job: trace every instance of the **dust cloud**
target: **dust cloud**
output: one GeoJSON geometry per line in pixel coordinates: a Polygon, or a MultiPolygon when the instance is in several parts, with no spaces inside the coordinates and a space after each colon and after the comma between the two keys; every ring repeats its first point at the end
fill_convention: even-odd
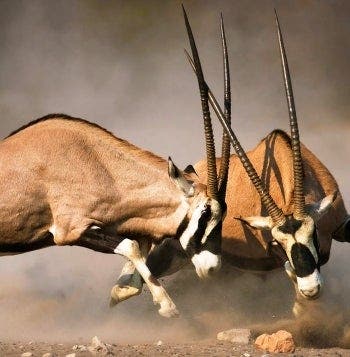
{"type": "MultiPolygon", "coordinates": [[[[53,112],[60,112],[94,121],[135,144],[165,157],[171,155],[179,167],[196,162],[203,157],[204,148],[199,99],[195,79],[183,54],[183,48],[188,47],[179,1],[105,1],[79,0],[72,2],[52,0],[32,1],[6,0],[0,2],[0,115],[0,132],[3,137],[28,121],[53,112]]],[[[73,247],[60,247],[9,257],[2,257],[0,261],[0,313],[1,317],[0,334],[2,340],[85,341],[95,335],[112,342],[182,341],[212,337],[220,330],[233,327],[255,325],[262,321],[276,326],[290,319],[294,293],[293,288],[283,272],[278,271],[262,276],[235,271],[223,272],[214,280],[201,282],[191,270],[166,279],[164,283],[182,314],[178,320],[166,320],[158,316],[148,292],[112,309],[108,307],[109,292],[122,266],[123,259],[73,247]]],[[[231,65],[233,108],[233,126],[245,147],[250,148],[274,128],[289,129],[274,25],[273,8],[277,8],[285,39],[292,75],[302,140],[326,165],[334,173],[349,208],[348,163],[350,151],[349,63],[350,4],[345,1],[277,1],[249,1],[183,1],[195,33],[207,81],[218,98],[222,95],[222,68],[219,35],[219,13],[223,12],[228,41],[231,65]]],[[[350,340],[347,328],[348,302],[350,294],[348,254],[350,249],[346,244],[334,243],[330,260],[322,270],[326,280],[323,312],[304,318],[302,325],[290,325],[301,343],[312,343],[312,334],[323,333],[333,343],[346,345],[350,340]],[[327,333],[330,327],[337,332],[333,340],[327,333]]],[[[219,124],[215,122],[216,134],[220,135],[219,124]]]]}

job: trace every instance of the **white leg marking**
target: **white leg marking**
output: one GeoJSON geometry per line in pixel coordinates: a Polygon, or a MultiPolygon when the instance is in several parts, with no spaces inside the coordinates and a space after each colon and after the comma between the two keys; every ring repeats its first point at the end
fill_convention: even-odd
{"type": "Polygon", "coordinates": [[[133,263],[135,267],[139,272],[142,277],[149,288],[153,298],[155,304],[160,304],[159,314],[165,317],[174,317],[179,315],[175,305],[165,290],[161,285],[156,278],[154,278],[145,263],[144,259],[141,254],[138,243],[129,239],[125,239],[115,248],[114,253],[122,255],[126,257],[133,263]]]}
{"type": "Polygon", "coordinates": [[[134,265],[131,261],[127,261],[123,267],[120,275],[118,279],[122,277],[124,275],[128,275],[133,274],[134,270],[135,270],[135,266],[134,265]]]}

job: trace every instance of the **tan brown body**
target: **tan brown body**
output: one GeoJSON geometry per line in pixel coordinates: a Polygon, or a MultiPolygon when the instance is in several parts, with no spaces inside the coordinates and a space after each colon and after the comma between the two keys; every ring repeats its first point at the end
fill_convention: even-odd
{"type": "Polygon", "coordinates": [[[149,152],[140,149],[114,136],[99,126],[80,119],[54,114],[34,121],[16,131],[0,143],[0,255],[21,253],[52,245],[79,245],[103,252],[120,254],[132,262],[150,289],[155,302],[160,304],[159,314],[169,317],[178,315],[175,305],[160,284],[151,274],[145,263],[146,254],[151,244],[172,236],[191,258],[199,276],[204,278],[221,267],[221,207],[219,202],[207,195],[207,186],[196,180],[191,180],[174,165],[171,159],[167,161],[149,152]],[[196,235],[200,220],[203,230],[196,235]],[[200,245],[191,242],[200,239],[200,245]]]}
{"type": "MultiPolygon", "coordinates": [[[[280,267],[281,263],[268,253],[268,244],[272,239],[271,232],[251,228],[234,217],[267,215],[266,211],[263,209],[259,195],[247,175],[240,161],[236,155],[231,155],[226,201],[227,205],[227,214],[223,224],[223,239],[222,248],[225,261],[237,267],[252,270],[269,270],[280,267]]],[[[275,130],[266,137],[252,150],[247,153],[274,200],[284,213],[293,213],[293,168],[292,155],[289,136],[281,130],[275,130]]],[[[302,144],[302,154],[305,171],[305,182],[306,204],[313,203],[338,190],[337,183],[328,170],[311,151],[302,144]]],[[[341,194],[339,193],[331,208],[321,219],[317,225],[322,263],[328,261],[332,240],[332,233],[347,219],[347,214],[341,194]]],[[[206,161],[200,161],[194,166],[201,181],[206,179],[206,161]]]]}
{"type": "Polygon", "coordinates": [[[53,232],[55,244],[73,244],[88,227],[113,225],[116,234],[134,237],[138,234],[158,239],[170,234],[175,235],[178,225],[186,214],[184,210],[186,204],[182,205],[182,194],[168,177],[166,161],[150,153],[141,150],[122,140],[116,138],[106,131],[83,121],[54,118],[39,122],[7,138],[0,143],[0,244],[24,243],[36,241],[49,231],[53,232]]]}

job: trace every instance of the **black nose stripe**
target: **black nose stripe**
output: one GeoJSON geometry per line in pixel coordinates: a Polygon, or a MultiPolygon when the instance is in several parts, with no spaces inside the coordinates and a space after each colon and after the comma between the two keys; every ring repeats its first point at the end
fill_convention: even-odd
{"type": "Polygon", "coordinates": [[[291,256],[292,262],[294,266],[296,275],[301,278],[309,275],[314,272],[317,266],[315,259],[310,250],[303,244],[299,243],[295,243],[292,247],[291,252],[291,256]]]}

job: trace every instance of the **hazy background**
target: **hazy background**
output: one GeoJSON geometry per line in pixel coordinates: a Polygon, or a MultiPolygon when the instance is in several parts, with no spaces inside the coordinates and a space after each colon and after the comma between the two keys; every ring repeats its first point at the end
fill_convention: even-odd
{"type": "MultiPolygon", "coordinates": [[[[165,157],[169,155],[181,166],[196,162],[203,157],[204,148],[199,97],[196,80],[183,54],[183,48],[188,45],[179,1],[71,1],[53,0],[33,1],[1,0],[0,5],[0,133],[2,137],[31,120],[50,113],[64,113],[94,121],[135,144],[165,157]]],[[[218,98],[222,98],[222,64],[219,36],[219,13],[224,15],[231,65],[233,108],[233,125],[245,148],[251,148],[274,128],[289,128],[276,38],[273,8],[278,10],[291,69],[302,140],[326,165],[336,177],[348,207],[350,196],[348,167],[350,150],[350,65],[350,5],[348,1],[285,0],[279,1],[250,1],[184,1],[197,41],[207,81],[218,98]]],[[[174,322],[158,317],[148,292],[111,310],[108,306],[109,291],[119,272],[123,259],[93,252],[80,248],[65,247],[48,249],[0,260],[0,339],[70,340],[87,339],[96,335],[114,342],[170,340],[214,336],[218,330],[236,325],[287,315],[290,309],[293,293],[289,282],[283,273],[273,273],[264,281],[253,275],[243,275],[233,271],[228,283],[225,277],[217,288],[212,283],[199,283],[194,275],[188,282],[167,281],[166,285],[183,316],[174,322]],[[218,305],[226,312],[213,320],[208,314],[218,305]]],[[[350,296],[348,258],[350,254],[350,245],[334,244],[331,258],[324,271],[330,299],[335,297],[340,311],[345,309],[350,296]]]]}

